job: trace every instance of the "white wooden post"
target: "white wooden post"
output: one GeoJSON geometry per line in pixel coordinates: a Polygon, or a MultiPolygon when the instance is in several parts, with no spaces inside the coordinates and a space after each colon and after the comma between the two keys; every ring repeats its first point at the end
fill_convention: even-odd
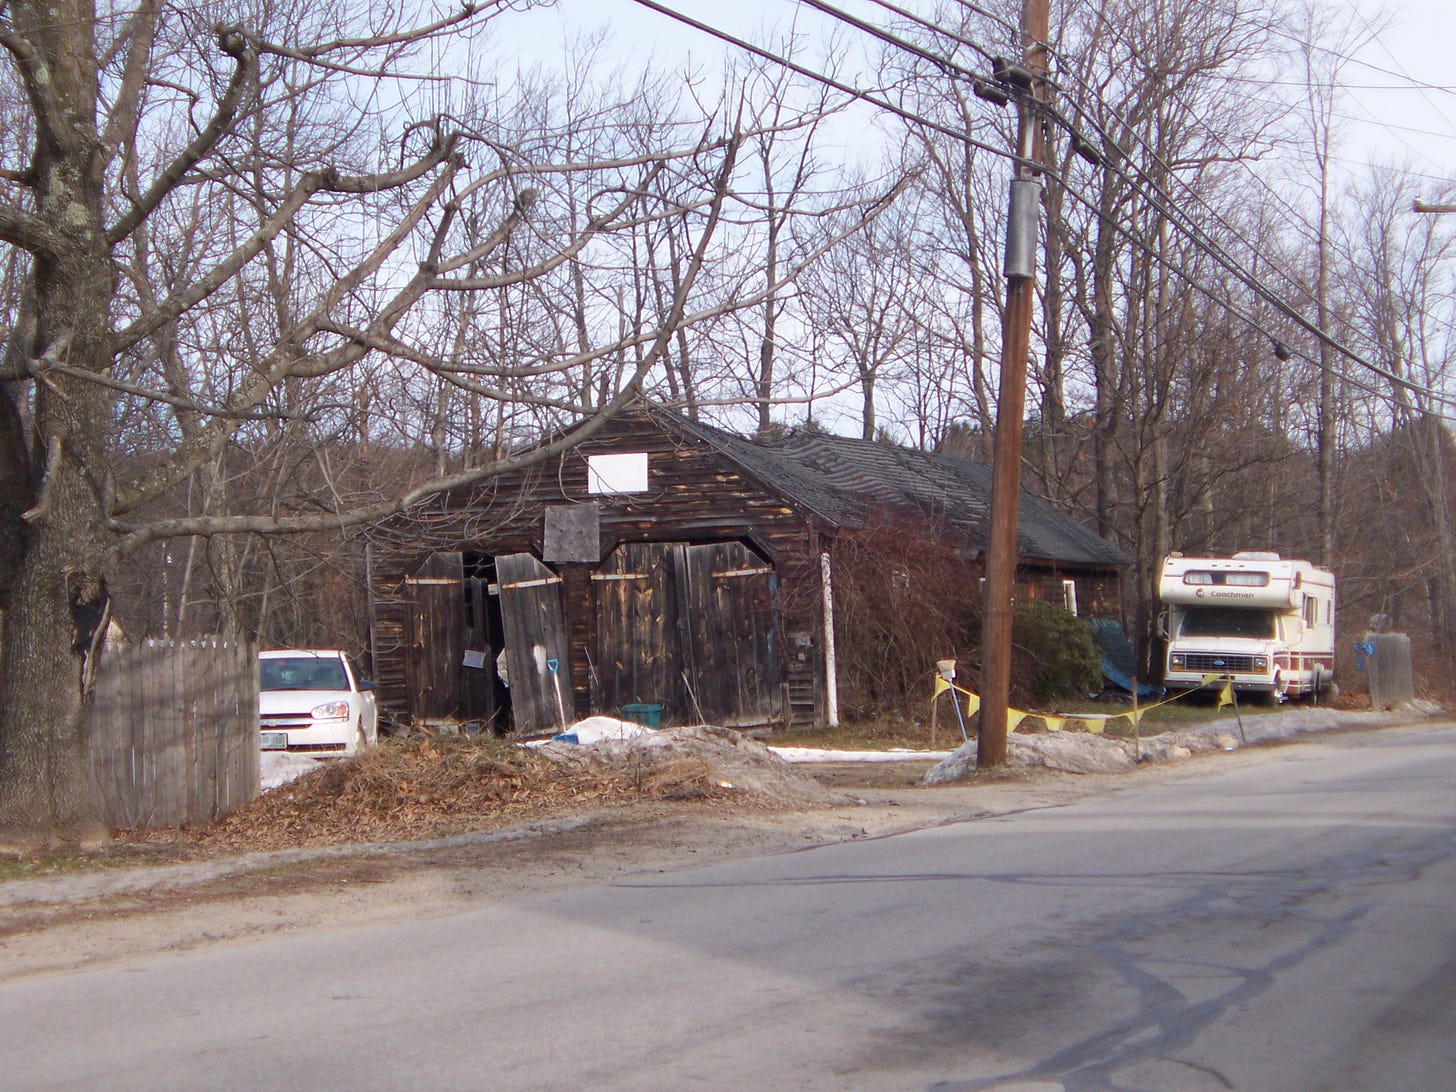
{"type": "Polygon", "coordinates": [[[834,632],[834,608],[832,588],[830,555],[827,551],[821,553],[821,568],[823,603],[826,717],[827,726],[832,728],[839,726],[839,715],[837,689],[837,662],[834,632]]]}

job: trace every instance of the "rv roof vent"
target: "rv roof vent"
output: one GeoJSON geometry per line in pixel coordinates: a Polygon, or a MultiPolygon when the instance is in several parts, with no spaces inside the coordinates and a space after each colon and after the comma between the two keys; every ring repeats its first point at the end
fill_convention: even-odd
{"type": "Polygon", "coordinates": [[[1281,560],[1280,555],[1276,552],[1252,551],[1247,551],[1243,552],[1238,552],[1233,555],[1233,560],[1258,561],[1277,561],[1281,560]]]}

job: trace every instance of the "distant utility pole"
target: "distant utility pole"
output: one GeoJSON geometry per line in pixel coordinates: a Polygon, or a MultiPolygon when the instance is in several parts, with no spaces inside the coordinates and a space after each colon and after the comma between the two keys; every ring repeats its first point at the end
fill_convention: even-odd
{"type": "Polygon", "coordinates": [[[1012,182],[1005,255],[1007,290],[994,443],[993,481],[988,533],[982,640],[981,702],[976,767],[987,768],[1002,764],[1006,759],[1014,582],[1017,557],[1017,527],[1026,378],[1038,253],[1041,185],[1038,167],[1043,161],[1043,117],[1033,100],[1044,94],[1049,33],[1049,0],[1023,0],[1021,24],[1025,69],[997,73],[1019,87],[1017,160],[1012,182]]]}

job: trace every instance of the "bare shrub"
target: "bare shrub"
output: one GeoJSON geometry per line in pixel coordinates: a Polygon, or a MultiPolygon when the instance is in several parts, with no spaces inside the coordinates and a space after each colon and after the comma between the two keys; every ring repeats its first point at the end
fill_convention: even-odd
{"type": "Polygon", "coordinates": [[[974,643],[979,621],[979,570],[973,561],[948,545],[945,530],[929,520],[883,511],[861,532],[839,539],[833,550],[836,634],[841,708],[851,718],[875,715],[902,702],[907,695],[927,695],[936,660],[965,655],[974,643]]]}

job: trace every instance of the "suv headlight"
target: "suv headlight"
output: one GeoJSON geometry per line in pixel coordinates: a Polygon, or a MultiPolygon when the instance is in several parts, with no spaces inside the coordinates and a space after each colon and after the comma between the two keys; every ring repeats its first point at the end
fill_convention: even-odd
{"type": "Polygon", "coordinates": [[[1185,655],[1181,653],[1173,653],[1170,658],[1170,667],[1176,669],[1182,669],[1185,664],[1185,655]]]}
{"type": "Polygon", "coordinates": [[[1257,671],[1266,671],[1268,668],[1268,658],[1265,656],[1255,656],[1252,660],[1253,669],[1257,671]]]}
{"type": "Polygon", "coordinates": [[[315,707],[311,712],[312,718],[316,720],[328,720],[347,719],[350,714],[348,701],[336,700],[323,703],[315,707]]]}

